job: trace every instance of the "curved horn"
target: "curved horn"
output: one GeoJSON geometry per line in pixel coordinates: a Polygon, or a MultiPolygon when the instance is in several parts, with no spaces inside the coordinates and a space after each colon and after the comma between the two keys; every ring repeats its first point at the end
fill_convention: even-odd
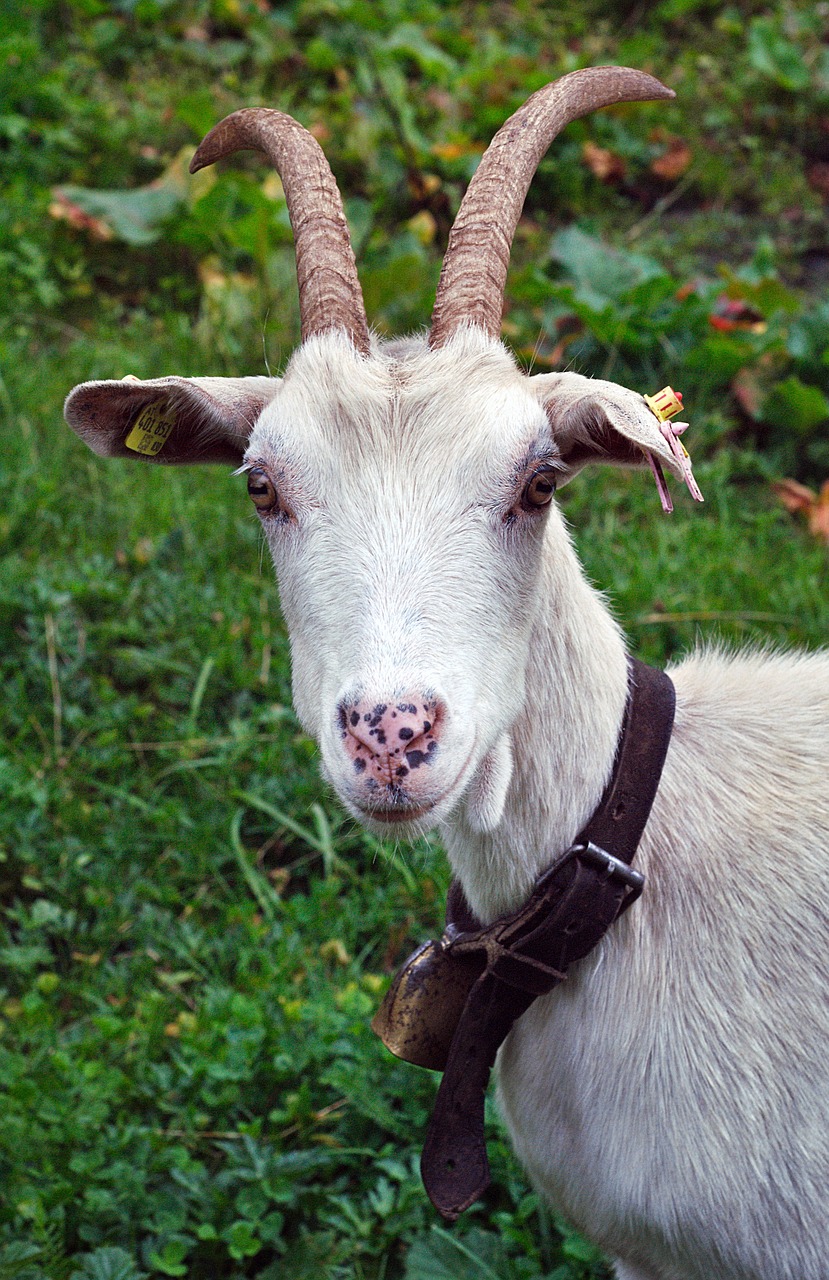
{"type": "Polygon", "coordinates": [[[556,136],[571,121],[595,109],[623,101],[674,98],[674,93],[651,76],[628,68],[602,67],[577,70],[538,90],[501,127],[486,150],[468,188],[451,231],[435,300],[429,344],[433,349],[443,346],[462,322],[477,324],[496,340],[500,337],[504,292],[513,237],[535,169],[556,136]]]}
{"type": "Polygon", "coordinates": [[[217,124],[202,141],[190,163],[192,173],[239,149],[261,150],[275,166],[282,180],[295,241],[302,340],[332,329],[346,330],[360,354],[369,353],[369,332],[356,264],[339,190],[325,156],[315,138],[293,118],[278,111],[259,107],[236,111],[217,124]]]}

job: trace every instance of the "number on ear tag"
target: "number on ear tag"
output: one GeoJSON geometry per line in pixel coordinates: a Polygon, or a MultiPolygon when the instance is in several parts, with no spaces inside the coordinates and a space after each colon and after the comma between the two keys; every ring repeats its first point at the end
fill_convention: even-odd
{"type": "Polygon", "coordinates": [[[139,415],[124,442],[126,447],[142,455],[155,456],[160,452],[172,431],[176,421],[174,409],[168,407],[166,400],[159,400],[145,407],[139,415]]]}

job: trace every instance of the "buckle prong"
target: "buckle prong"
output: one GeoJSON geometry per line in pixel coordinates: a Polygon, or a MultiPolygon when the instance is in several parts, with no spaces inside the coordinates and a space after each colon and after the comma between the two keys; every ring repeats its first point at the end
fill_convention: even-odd
{"type": "Polygon", "coordinates": [[[645,884],[645,877],[626,863],[619,859],[602,848],[589,841],[575,847],[573,851],[581,858],[605,871],[607,879],[619,879],[629,888],[639,894],[645,884]]]}

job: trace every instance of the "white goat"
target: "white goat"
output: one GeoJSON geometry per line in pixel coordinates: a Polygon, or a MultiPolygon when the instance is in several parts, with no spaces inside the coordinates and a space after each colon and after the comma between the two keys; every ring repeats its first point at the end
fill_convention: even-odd
{"type": "MultiPolygon", "coordinates": [[[[535,95],[495,136],[452,229],[429,339],[371,342],[337,187],[317,145],[299,125],[276,111],[243,111],[216,126],[197,152],[196,168],[244,146],[264,150],[281,170],[297,242],[303,338],[283,378],[161,380],[84,383],[67,401],[68,422],[99,454],[179,463],[229,459],[243,464],[276,567],[291,643],[296,710],[320,744],[324,771],[349,811],[375,832],[408,837],[437,825],[471,907],[485,922],[519,905],[595,809],[611,770],[627,693],[626,644],[604,603],[584,578],[551,492],[590,460],[641,465],[646,451],[680,476],[681,467],[641,395],[569,373],[526,377],[499,342],[500,316],[509,247],[532,173],[558,127],[598,105],[671,95],[652,78],[622,68],[577,72],[535,95]]],[[[561,987],[535,1002],[510,1033],[499,1057],[500,1104],[520,1158],[544,1195],[616,1260],[618,1280],[825,1280],[829,1273],[827,1106],[829,1095],[829,907],[825,890],[829,841],[829,657],[707,653],[673,668],[678,708],[667,763],[635,864],[648,877],[644,895],[561,987]]]]}

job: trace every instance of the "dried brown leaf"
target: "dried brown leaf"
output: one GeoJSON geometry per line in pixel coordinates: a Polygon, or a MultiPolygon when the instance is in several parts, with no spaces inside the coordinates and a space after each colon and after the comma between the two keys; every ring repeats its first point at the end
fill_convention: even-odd
{"type": "Polygon", "coordinates": [[[823,482],[819,493],[792,479],[788,478],[771,485],[774,491],[789,511],[793,513],[804,513],[807,517],[810,533],[829,545],[829,479],[823,482]]]}
{"type": "Polygon", "coordinates": [[[450,162],[470,156],[481,155],[484,149],[481,143],[466,140],[434,144],[431,149],[432,154],[442,160],[450,162]]]}
{"type": "Polygon", "coordinates": [[[603,148],[588,140],[583,144],[582,155],[584,162],[593,174],[601,181],[609,183],[620,181],[624,178],[626,171],[625,161],[621,156],[609,149],[603,148]]]}
{"type": "Polygon", "coordinates": [[[685,173],[692,163],[693,155],[690,147],[686,141],[677,135],[666,135],[667,148],[663,154],[652,161],[650,166],[651,172],[666,181],[675,182],[685,173]]]}
{"type": "Polygon", "coordinates": [[[772,488],[786,508],[792,513],[803,512],[808,512],[817,500],[817,495],[814,490],[790,478],[787,478],[772,484],[772,488]]]}
{"type": "Polygon", "coordinates": [[[829,544],[829,480],[825,480],[822,486],[816,502],[809,513],[809,529],[812,534],[829,544]]]}
{"type": "Polygon", "coordinates": [[[53,199],[48,208],[49,215],[57,220],[63,220],[75,229],[86,232],[94,239],[101,241],[108,241],[114,239],[114,233],[108,224],[102,219],[89,214],[68,198],[60,189],[56,188],[53,193],[53,199]]]}

